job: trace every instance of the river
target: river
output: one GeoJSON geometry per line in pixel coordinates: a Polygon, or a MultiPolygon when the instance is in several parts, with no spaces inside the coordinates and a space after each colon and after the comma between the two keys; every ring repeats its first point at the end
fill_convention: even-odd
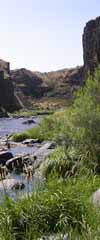
{"type": "Polygon", "coordinates": [[[29,124],[23,124],[23,122],[28,120],[28,118],[0,118],[0,136],[3,137],[7,134],[9,135],[10,134],[18,132],[21,132],[29,128],[35,127],[40,121],[41,117],[40,116],[37,116],[32,118],[33,119],[35,123],[29,124]]]}
{"type": "MultiPolygon", "coordinates": [[[[32,128],[37,126],[41,120],[41,116],[37,116],[30,119],[32,119],[34,120],[34,123],[28,124],[23,124],[23,122],[27,121],[29,118],[0,118],[0,136],[1,140],[4,139],[7,134],[9,135],[14,133],[21,132],[27,129],[32,128]]],[[[30,192],[32,192],[32,189],[33,191],[36,184],[35,184],[39,179],[39,175],[38,177],[36,176],[32,178],[30,182],[28,182],[26,176],[21,173],[22,174],[16,174],[15,172],[11,172],[7,177],[9,183],[9,179],[14,179],[22,182],[26,185],[25,186],[24,190],[18,191],[13,191],[10,189],[9,191],[9,187],[7,190],[6,188],[6,193],[12,197],[12,198],[16,199],[16,195],[17,197],[19,194],[23,195],[23,193],[26,194],[30,192]]],[[[34,145],[35,146],[31,147],[26,146],[23,144],[24,145],[20,145],[10,148],[10,150],[13,154],[13,156],[15,156],[22,153],[29,153],[27,154],[34,153],[38,148],[38,147],[34,145]]],[[[5,189],[2,185],[2,183],[0,180],[0,196],[3,196],[5,195],[5,189]]],[[[40,183],[41,181],[41,180],[39,181],[40,183]]],[[[1,200],[1,197],[0,198],[1,200]]]]}
{"type": "MultiPolygon", "coordinates": [[[[34,123],[28,124],[22,124],[26,121],[29,120],[29,118],[1,118],[0,121],[0,136],[2,139],[5,138],[6,135],[9,135],[14,133],[23,132],[23,131],[28,129],[31,128],[36,127],[39,123],[41,119],[41,116],[38,116],[31,118],[33,121],[34,119],[34,123]]],[[[21,146],[20,145],[15,147],[14,147],[9,150],[14,154],[12,155],[16,156],[17,154],[26,153],[33,153],[33,151],[37,150],[37,147],[36,149],[34,145],[34,149],[30,147],[24,146],[25,145],[21,146]]]]}

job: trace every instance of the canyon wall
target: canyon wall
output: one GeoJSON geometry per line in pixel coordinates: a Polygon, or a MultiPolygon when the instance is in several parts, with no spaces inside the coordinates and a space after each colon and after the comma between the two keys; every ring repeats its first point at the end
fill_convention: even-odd
{"type": "Polygon", "coordinates": [[[83,52],[84,66],[86,73],[89,69],[91,73],[93,73],[95,69],[98,65],[99,63],[100,65],[100,17],[98,17],[94,20],[90,20],[89,23],[88,21],[84,29],[83,38],[83,52]]]}
{"type": "Polygon", "coordinates": [[[10,77],[10,65],[9,63],[2,60],[0,60],[0,112],[10,111],[10,112],[14,110],[19,108],[19,104],[17,99],[16,98],[14,94],[14,87],[10,77]]]}

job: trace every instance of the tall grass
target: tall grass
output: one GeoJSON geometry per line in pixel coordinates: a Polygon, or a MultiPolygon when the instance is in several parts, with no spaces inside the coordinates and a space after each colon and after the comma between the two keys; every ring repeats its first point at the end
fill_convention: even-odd
{"type": "Polygon", "coordinates": [[[90,201],[90,197],[93,191],[94,191],[99,187],[100,183],[100,178],[93,176],[89,176],[91,177],[86,177],[73,179],[69,179],[65,182],[63,179],[59,179],[54,178],[49,180],[45,188],[42,192],[40,191],[34,192],[32,196],[25,199],[21,199],[14,203],[11,199],[6,199],[5,203],[0,207],[0,235],[1,239],[5,239],[9,240],[14,239],[25,240],[31,239],[29,240],[38,239],[45,235],[60,234],[58,233],[66,234],[64,233],[70,234],[72,231],[72,235],[76,233],[83,239],[96,239],[95,237],[98,233],[97,229],[100,227],[100,219],[99,214],[90,201]],[[84,238],[81,237],[84,236],[84,238]]]}
{"type": "MultiPolygon", "coordinates": [[[[68,109],[64,111],[55,112],[52,116],[45,117],[38,127],[27,131],[23,135],[24,137],[33,138],[37,138],[41,140],[55,140],[58,144],[58,146],[54,153],[46,160],[43,166],[43,172],[47,178],[47,185],[43,191],[38,191],[33,193],[32,197],[20,200],[15,203],[10,201],[5,203],[4,207],[0,210],[4,220],[3,221],[1,216],[0,230],[2,239],[8,234],[8,240],[13,238],[22,240],[23,239],[38,239],[42,236],[46,236],[54,234],[69,234],[70,239],[95,240],[100,239],[100,216],[99,211],[92,205],[91,200],[92,193],[100,187],[100,179],[99,175],[100,171],[100,99],[100,66],[96,72],[94,78],[89,75],[84,88],[80,89],[72,106],[68,109]],[[4,227],[4,232],[1,228],[4,227]]],[[[16,141],[22,139],[22,133],[13,137],[16,141]]]]}

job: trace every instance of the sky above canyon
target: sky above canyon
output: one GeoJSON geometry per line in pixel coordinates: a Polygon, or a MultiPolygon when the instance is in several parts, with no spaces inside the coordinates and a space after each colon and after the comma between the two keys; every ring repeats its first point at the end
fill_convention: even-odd
{"type": "Polygon", "coordinates": [[[65,68],[68,68],[83,64],[82,39],[83,29],[87,21],[96,17],[100,15],[100,0],[36,0],[1,0],[0,3],[0,58],[10,62],[11,64],[11,68],[19,68],[24,67],[30,69],[34,71],[48,71],[65,68]]]}

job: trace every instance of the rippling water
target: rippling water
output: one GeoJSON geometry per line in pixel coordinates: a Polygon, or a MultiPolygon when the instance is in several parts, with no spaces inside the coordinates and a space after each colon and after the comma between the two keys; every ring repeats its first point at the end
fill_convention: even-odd
{"type": "MultiPolygon", "coordinates": [[[[22,123],[28,119],[28,118],[9,118],[0,118],[0,136],[1,138],[5,136],[13,133],[20,132],[21,132],[27,129],[34,127],[38,125],[41,119],[41,117],[38,116],[33,118],[33,119],[35,122],[36,123],[28,124],[24,124],[22,123]]],[[[12,172],[10,175],[10,178],[12,178],[16,180],[24,182],[25,186],[25,190],[15,192],[17,191],[10,190],[6,191],[12,198],[16,198],[16,194],[18,194],[18,193],[22,195],[26,193],[27,194],[28,192],[32,192],[33,189],[34,191],[35,184],[39,179],[39,177],[33,177],[32,181],[28,183],[26,177],[21,174],[16,174],[12,172]]],[[[18,154],[25,153],[34,153],[37,149],[37,148],[34,144],[34,147],[20,146],[21,145],[11,148],[10,150],[13,154],[13,156],[16,156],[18,154]]],[[[5,190],[1,188],[0,189],[0,199],[5,195],[5,190]]],[[[38,181],[41,182],[41,181],[42,180],[38,181]]],[[[1,180],[0,183],[1,185],[1,180]]]]}
{"type": "Polygon", "coordinates": [[[29,124],[24,124],[22,123],[28,119],[29,118],[17,118],[19,119],[15,118],[0,118],[0,136],[2,137],[6,135],[7,134],[8,134],[24,131],[26,129],[34,127],[40,122],[40,117],[34,117],[34,119],[32,119],[36,122],[35,123],[29,124]]]}

